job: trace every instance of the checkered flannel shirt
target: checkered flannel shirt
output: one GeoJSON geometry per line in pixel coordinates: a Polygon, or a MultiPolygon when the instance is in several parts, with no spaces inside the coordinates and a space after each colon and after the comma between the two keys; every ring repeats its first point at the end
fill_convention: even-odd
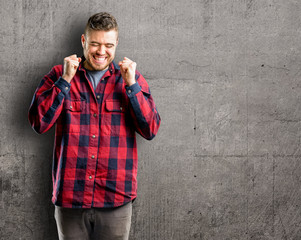
{"type": "Polygon", "coordinates": [[[136,70],[136,83],[130,87],[126,86],[121,76],[119,68],[113,61],[102,78],[107,80],[102,92],[99,85],[95,91],[87,77],[86,72],[81,63],[75,75],[70,84],[62,78],[63,65],[56,65],[43,79],[35,92],[29,111],[29,120],[34,130],[38,133],[43,133],[49,130],[52,126],[56,124],[52,172],[53,188],[52,202],[56,205],[68,208],[88,208],[95,207],[104,208],[121,206],[135,199],[137,192],[137,149],[135,131],[143,137],[150,140],[156,135],[161,121],[147,83],[141,74],[136,70]]]}

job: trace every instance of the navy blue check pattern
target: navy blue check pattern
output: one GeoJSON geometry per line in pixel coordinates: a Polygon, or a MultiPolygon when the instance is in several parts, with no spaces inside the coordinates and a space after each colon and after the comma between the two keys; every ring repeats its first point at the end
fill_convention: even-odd
{"type": "Polygon", "coordinates": [[[136,70],[136,83],[130,87],[126,86],[121,76],[119,68],[113,61],[95,91],[87,78],[86,71],[81,64],[70,84],[62,78],[63,65],[54,66],[50,72],[44,77],[35,92],[29,111],[29,120],[33,129],[38,133],[45,133],[56,124],[52,174],[53,186],[52,202],[56,205],[68,208],[87,208],[96,207],[103,208],[120,206],[135,199],[137,195],[137,169],[138,159],[137,155],[136,132],[150,141],[157,133],[161,120],[150,91],[148,84],[140,73],[136,70]]]}

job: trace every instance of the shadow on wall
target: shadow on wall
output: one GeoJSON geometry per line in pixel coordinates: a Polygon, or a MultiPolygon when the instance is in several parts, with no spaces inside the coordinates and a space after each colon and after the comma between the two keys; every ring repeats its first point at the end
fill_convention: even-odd
{"type": "Polygon", "coordinates": [[[33,211],[29,209],[26,213],[25,227],[31,231],[26,231],[29,238],[36,239],[57,239],[57,234],[55,222],[53,215],[54,208],[51,202],[52,186],[51,172],[52,164],[52,157],[54,137],[54,127],[47,133],[40,135],[36,134],[28,122],[28,111],[34,92],[45,74],[47,74],[54,65],[62,64],[64,58],[72,54],[77,54],[82,57],[82,50],[80,38],[84,30],[84,26],[72,26],[69,31],[61,30],[61,42],[54,41],[54,45],[50,46],[46,49],[40,49],[43,53],[27,61],[31,61],[23,64],[27,69],[23,69],[25,74],[16,75],[16,82],[25,82],[22,86],[22,94],[16,94],[15,103],[16,108],[11,109],[12,119],[19,119],[14,123],[15,135],[18,136],[18,132],[23,134],[23,140],[26,139],[25,143],[21,145],[25,148],[22,154],[25,162],[24,187],[23,193],[25,197],[25,209],[31,206],[35,206],[33,211]]]}
{"type": "Polygon", "coordinates": [[[64,48],[63,52],[64,54],[63,58],[73,54],[77,54],[78,56],[82,56],[83,54],[81,42],[81,36],[84,32],[85,24],[86,19],[85,21],[77,26],[71,28],[68,32],[64,38],[65,41],[62,41],[62,48],[64,48]]]}
{"type": "MultiPolygon", "coordinates": [[[[26,123],[28,126],[27,116],[27,112],[29,107],[35,90],[39,84],[45,74],[46,74],[50,71],[52,67],[59,64],[63,64],[64,58],[70,55],[75,54],[82,57],[83,53],[81,43],[81,36],[84,31],[85,23],[86,22],[78,24],[74,23],[73,25],[64,27],[60,31],[55,34],[54,38],[53,45],[49,46],[46,48],[36,49],[40,54],[36,56],[31,59],[26,59],[27,63],[24,63],[25,66],[24,73],[19,75],[18,77],[21,82],[25,77],[27,85],[26,83],[25,87],[27,88],[22,90],[25,92],[25,96],[20,96],[17,100],[17,106],[23,106],[22,116],[26,115],[26,123]],[[26,108],[24,105],[24,101],[26,101],[26,108]]],[[[20,116],[20,111],[14,111],[13,119],[17,119],[14,117],[20,116]]],[[[16,126],[19,127],[23,127],[24,122],[22,122],[22,126],[16,126]]]]}

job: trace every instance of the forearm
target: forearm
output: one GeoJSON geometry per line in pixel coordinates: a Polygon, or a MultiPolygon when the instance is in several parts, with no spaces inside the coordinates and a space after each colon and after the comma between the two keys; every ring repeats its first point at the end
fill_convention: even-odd
{"type": "Polygon", "coordinates": [[[152,97],[150,93],[145,91],[140,87],[138,83],[136,83],[130,87],[126,87],[126,92],[129,99],[131,115],[137,132],[146,139],[150,140],[154,138],[158,131],[160,124],[161,119],[154,102],[152,97]]]}
{"type": "Polygon", "coordinates": [[[46,76],[36,91],[33,98],[29,111],[29,120],[33,129],[39,133],[43,133],[49,130],[53,126],[60,114],[62,110],[62,105],[64,101],[66,95],[70,90],[70,84],[62,78],[59,78],[55,83],[51,82],[46,76]]]}

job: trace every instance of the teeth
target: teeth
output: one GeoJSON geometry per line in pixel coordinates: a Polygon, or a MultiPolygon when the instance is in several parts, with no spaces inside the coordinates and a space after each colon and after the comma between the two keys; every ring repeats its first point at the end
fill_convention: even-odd
{"type": "Polygon", "coordinates": [[[94,58],[98,61],[104,61],[105,59],[105,57],[96,58],[96,57],[94,58]]]}

